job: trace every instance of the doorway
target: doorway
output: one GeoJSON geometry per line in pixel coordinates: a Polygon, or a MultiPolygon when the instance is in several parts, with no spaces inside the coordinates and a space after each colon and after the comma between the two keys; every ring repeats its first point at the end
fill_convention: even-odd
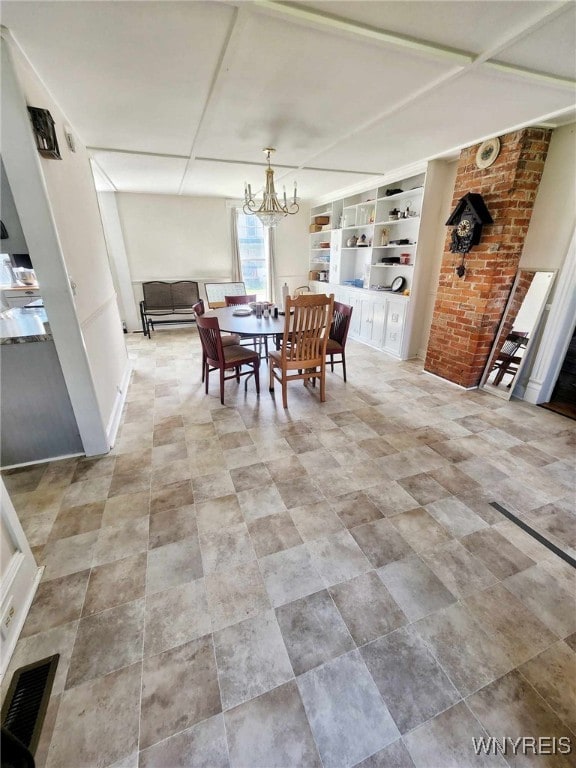
{"type": "Polygon", "coordinates": [[[574,330],[557,380],[549,402],[542,405],[543,407],[574,419],[576,419],[576,327],[574,330]]]}

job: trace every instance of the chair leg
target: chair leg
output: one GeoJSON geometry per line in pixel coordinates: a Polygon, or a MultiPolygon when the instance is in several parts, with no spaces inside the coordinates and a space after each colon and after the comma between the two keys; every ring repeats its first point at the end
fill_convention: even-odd
{"type": "Polygon", "coordinates": [[[269,391],[272,392],[274,391],[274,367],[272,362],[270,359],[269,364],[269,391]]]}
{"type": "Polygon", "coordinates": [[[206,358],[205,354],[203,352],[202,359],[202,382],[204,382],[205,378],[206,358]]]}
{"type": "Polygon", "coordinates": [[[235,371],[236,369],[236,379],[239,384],[240,381],[240,372],[241,368],[240,366],[236,366],[235,371]]]}
{"type": "Polygon", "coordinates": [[[346,368],[345,353],[343,349],[342,354],[343,376],[343,379],[345,383],[346,381],[346,368]]]}
{"type": "Polygon", "coordinates": [[[332,353],[330,356],[331,368],[331,372],[334,372],[334,357],[332,353]]]}
{"type": "Polygon", "coordinates": [[[254,374],[256,390],[257,394],[261,393],[260,392],[259,372],[260,366],[260,362],[259,360],[256,362],[254,362],[254,374]]]}
{"type": "Polygon", "coordinates": [[[208,394],[209,388],[209,369],[210,371],[207,361],[206,361],[204,365],[205,373],[205,393],[208,394]]]}
{"type": "Polygon", "coordinates": [[[320,379],[320,400],[321,402],[325,402],[325,366],[321,366],[320,379]]]}
{"type": "Polygon", "coordinates": [[[224,372],[225,374],[224,367],[220,368],[220,396],[221,404],[224,405],[224,385],[225,384],[224,377],[224,372]]]}
{"type": "Polygon", "coordinates": [[[287,381],[285,376],[283,376],[282,381],[282,392],[283,406],[285,409],[288,407],[287,394],[287,381]]]}

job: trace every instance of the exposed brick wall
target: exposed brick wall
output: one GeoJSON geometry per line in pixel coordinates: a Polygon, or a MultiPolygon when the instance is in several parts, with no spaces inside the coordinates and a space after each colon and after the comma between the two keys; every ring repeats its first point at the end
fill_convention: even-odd
{"type": "Polygon", "coordinates": [[[476,146],[465,149],[460,156],[453,197],[452,210],[466,193],[474,192],[482,195],[494,222],[484,226],[480,243],[467,254],[465,259],[466,273],[462,279],[454,272],[462,257],[449,251],[451,228],[447,228],[442,264],[425,364],[425,370],[465,387],[475,387],[479,382],[500,322],[516,273],[543,170],[551,135],[549,129],[529,128],[500,137],[501,151],[493,165],[482,171],[475,166],[476,146]]]}

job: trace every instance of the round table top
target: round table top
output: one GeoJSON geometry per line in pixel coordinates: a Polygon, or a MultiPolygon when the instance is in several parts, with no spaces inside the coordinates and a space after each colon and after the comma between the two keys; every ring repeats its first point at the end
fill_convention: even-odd
{"type": "Polygon", "coordinates": [[[277,318],[272,317],[264,318],[257,318],[255,314],[244,316],[233,315],[234,311],[240,306],[231,306],[229,307],[209,310],[205,313],[207,317],[217,317],[222,331],[250,336],[258,336],[282,334],[284,330],[285,317],[282,315],[277,318]]]}

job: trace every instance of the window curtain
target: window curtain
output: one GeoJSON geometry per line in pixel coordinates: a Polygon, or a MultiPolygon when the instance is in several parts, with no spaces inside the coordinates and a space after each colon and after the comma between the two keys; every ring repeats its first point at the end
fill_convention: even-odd
{"type": "Polygon", "coordinates": [[[268,235],[268,295],[271,302],[276,303],[276,276],[275,253],[275,228],[270,227],[267,231],[268,235]]]}
{"type": "Polygon", "coordinates": [[[232,233],[232,272],[231,276],[232,282],[243,282],[241,261],[239,248],[237,218],[238,208],[232,208],[231,211],[232,217],[231,221],[232,233]]]}

